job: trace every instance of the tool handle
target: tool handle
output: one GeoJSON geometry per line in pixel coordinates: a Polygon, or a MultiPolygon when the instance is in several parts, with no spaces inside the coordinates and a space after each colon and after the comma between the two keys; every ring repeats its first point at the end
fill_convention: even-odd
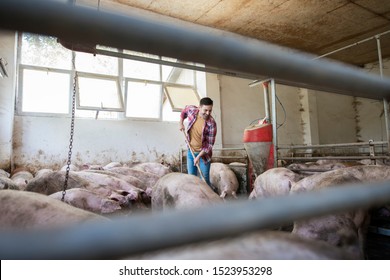
{"type": "MultiPolygon", "coordinates": [[[[182,130],[185,138],[185,140],[193,157],[194,161],[195,160],[195,156],[190,144],[188,141],[186,132],[184,131],[186,130],[182,130]]],[[[200,168],[199,163],[197,163],[196,166],[200,174],[202,180],[207,183],[200,168]]]]}

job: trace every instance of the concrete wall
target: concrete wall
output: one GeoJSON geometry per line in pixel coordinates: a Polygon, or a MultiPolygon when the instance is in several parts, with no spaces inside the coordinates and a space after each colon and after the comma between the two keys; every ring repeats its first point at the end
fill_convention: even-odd
{"type": "Polygon", "coordinates": [[[11,165],[12,143],[12,134],[14,114],[15,94],[15,61],[16,57],[15,46],[15,33],[13,32],[0,31],[0,57],[4,59],[7,62],[6,69],[8,73],[8,77],[0,78],[0,168],[6,169],[11,165]]]}

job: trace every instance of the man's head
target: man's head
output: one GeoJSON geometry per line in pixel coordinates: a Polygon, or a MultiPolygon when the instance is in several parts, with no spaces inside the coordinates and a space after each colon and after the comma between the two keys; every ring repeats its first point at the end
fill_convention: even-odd
{"type": "Polygon", "coordinates": [[[210,117],[212,111],[213,105],[213,101],[212,99],[208,97],[205,97],[200,100],[199,113],[202,118],[206,120],[210,117]]]}

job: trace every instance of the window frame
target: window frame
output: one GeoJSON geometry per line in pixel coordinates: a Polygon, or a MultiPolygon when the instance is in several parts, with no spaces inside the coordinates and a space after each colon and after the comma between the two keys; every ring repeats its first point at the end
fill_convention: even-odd
{"type": "Polygon", "coordinates": [[[76,93],[76,109],[81,110],[103,111],[117,112],[120,113],[125,112],[125,108],[124,104],[122,91],[122,87],[119,80],[119,76],[114,76],[99,74],[83,72],[76,71],[77,82],[76,93]],[[79,82],[78,77],[97,79],[108,80],[113,81],[116,83],[117,89],[117,94],[118,100],[120,104],[120,108],[98,107],[80,105],[80,93],[79,82]]]}
{"type": "Polygon", "coordinates": [[[71,70],[58,69],[39,66],[35,66],[19,64],[18,75],[17,79],[16,110],[17,114],[21,116],[33,116],[56,117],[68,117],[71,115],[72,97],[73,86],[72,85],[73,78],[73,74],[71,70]],[[68,97],[69,102],[68,105],[68,113],[61,113],[35,112],[23,111],[22,107],[23,99],[23,76],[24,78],[23,71],[28,70],[45,71],[54,73],[58,73],[69,74],[70,79],[69,80],[69,89],[70,91],[68,97]]]}
{"type": "MultiPolygon", "coordinates": [[[[71,63],[71,69],[63,69],[43,66],[22,64],[22,46],[23,32],[18,33],[17,60],[16,95],[16,105],[15,114],[22,116],[33,116],[56,117],[70,117],[72,113],[72,99],[74,87],[75,74],[85,77],[106,79],[111,80],[115,80],[117,84],[117,92],[121,105],[121,109],[111,108],[104,108],[89,106],[80,106],[79,89],[76,87],[76,98],[75,100],[76,110],[86,110],[95,111],[96,115],[96,120],[100,110],[101,111],[117,112],[117,118],[100,118],[103,120],[121,120],[128,119],[166,122],[164,119],[164,105],[166,100],[165,85],[180,87],[192,88],[196,93],[198,98],[200,98],[199,93],[196,89],[197,87],[197,70],[182,68],[179,66],[172,67],[192,71],[194,76],[193,85],[175,83],[175,81],[164,82],[162,76],[164,61],[168,58],[160,56],[153,62],[148,62],[159,65],[160,81],[152,80],[148,80],[124,76],[124,61],[127,57],[121,57],[120,53],[125,54],[124,50],[118,49],[118,57],[113,56],[118,60],[118,75],[111,75],[78,71],[75,67],[74,63],[71,63]],[[54,73],[64,73],[69,75],[69,102],[68,113],[26,112],[22,112],[23,94],[23,73],[24,69],[28,69],[53,72],[54,73]],[[158,117],[149,118],[133,116],[127,117],[128,81],[139,82],[145,82],[160,85],[160,100],[158,117]],[[159,60],[163,63],[158,63],[159,60]]],[[[73,59],[79,52],[71,50],[73,59]]],[[[76,118],[81,118],[94,119],[90,117],[76,116],[76,118]]],[[[46,35],[35,34],[38,36],[44,36],[46,35]]],[[[177,112],[175,111],[172,106],[172,112],[177,112]]]]}
{"type": "MultiPolygon", "coordinates": [[[[190,104],[193,105],[198,105],[200,100],[200,96],[196,88],[197,87],[186,85],[180,84],[164,83],[163,89],[164,93],[164,97],[165,95],[167,99],[171,106],[173,112],[180,112],[185,108],[181,108],[174,106],[174,103],[167,88],[168,87],[180,88],[191,89],[193,90],[196,100],[197,98],[197,103],[195,104],[190,104]]],[[[162,104],[164,104],[164,99],[163,102],[162,104]]]]}

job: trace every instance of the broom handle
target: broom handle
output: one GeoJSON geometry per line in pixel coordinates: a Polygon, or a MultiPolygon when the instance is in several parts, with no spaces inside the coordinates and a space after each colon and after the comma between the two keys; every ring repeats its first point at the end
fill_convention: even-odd
{"type": "MultiPolygon", "coordinates": [[[[188,143],[187,135],[184,129],[182,130],[185,138],[185,140],[193,157],[194,161],[195,160],[195,156],[193,151],[189,142],[188,143]]],[[[199,166],[199,163],[197,163],[196,166],[198,170],[203,181],[207,183],[199,166]]]]}

